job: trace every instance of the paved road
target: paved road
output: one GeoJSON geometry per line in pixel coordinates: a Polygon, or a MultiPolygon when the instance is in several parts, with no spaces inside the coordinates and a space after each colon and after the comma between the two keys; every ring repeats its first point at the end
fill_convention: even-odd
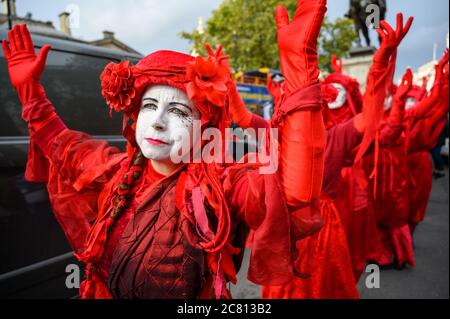
{"type": "MultiPolygon", "coordinates": [[[[415,255],[416,265],[415,269],[407,268],[402,270],[386,269],[380,271],[380,289],[369,289],[365,287],[366,273],[362,276],[358,286],[361,299],[378,299],[383,298],[392,299],[440,298],[449,299],[449,183],[447,170],[447,177],[434,181],[426,219],[417,229],[415,235],[415,255]]],[[[259,288],[246,280],[245,275],[248,264],[248,253],[238,277],[238,286],[230,286],[234,298],[259,298],[259,288]]]]}

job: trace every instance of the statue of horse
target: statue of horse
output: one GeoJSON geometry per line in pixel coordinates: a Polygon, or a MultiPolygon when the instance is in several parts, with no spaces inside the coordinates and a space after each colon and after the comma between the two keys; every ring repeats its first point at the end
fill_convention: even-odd
{"type": "Polygon", "coordinates": [[[376,5],[379,7],[380,17],[380,21],[385,19],[387,9],[386,0],[350,0],[350,10],[346,16],[354,20],[355,28],[358,35],[358,46],[361,47],[361,32],[363,35],[367,46],[371,47],[371,42],[369,34],[369,27],[366,23],[367,18],[371,12],[366,12],[366,8],[370,5],[376,5]]]}

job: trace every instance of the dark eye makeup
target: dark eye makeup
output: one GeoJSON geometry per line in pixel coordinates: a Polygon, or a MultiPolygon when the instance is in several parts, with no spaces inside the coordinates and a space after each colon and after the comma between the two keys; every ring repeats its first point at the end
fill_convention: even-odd
{"type": "MultiPolygon", "coordinates": [[[[175,106],[182,106],[192,111],[190,107],[188,105],[181,103],[177,102],[173,102],[169,104],[169,110],[167,111],[181,117],[189,117],[189,113],[184,111],[177,107],[175,106]]],[[[157,103],[159,102],[155,99],[151,98],[144,98],[143,103],[143,108],[155,110],[158,108],[157,103]]]]}
{"type": "Polygon", "coordinates": [[[153,103],[146,103],[142,106],[145,108],[150,109],[155,109],[153,110],[157,109],[157,105],[153,103]]]}
{"type": "Polygon", "coordinates": [[[170,111],[169,112],[177,115],[183,117],[187,117],[190,115],[185,112],[177,108],[172,108],[168,110],[170,111]]]}

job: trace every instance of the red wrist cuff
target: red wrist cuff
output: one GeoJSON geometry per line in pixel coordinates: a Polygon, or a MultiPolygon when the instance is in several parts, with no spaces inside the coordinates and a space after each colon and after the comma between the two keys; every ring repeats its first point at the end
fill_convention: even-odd
{"type": "Polygon", "coordinates": [[[33,139],[45,155],[49,154],[49,149],[51,145],[54,140],[61,132],[67,128],[63,121],[58,117],[60,116],[55,116],[54,118],[42,127],[36,132],[32,134],[30,138],[33,139]]]}
{"type": "Polygon", "coordinates": [[[55,110],[51,102],[44,96],[43,98],[37,98],[23,104],[22,114],[22,118],[28,123],[42,119],[49,118],[55,110]]]}
{"type": "Polygon", "coordinates": [[[32,101],[40,99],[45,99],[46,97],[45,91],[41,84],[38,82],[32,80],[16,88],[19,98],[22,104],[25,104],[32,101]]]}
{"type": "Polygon", "coordinates": [[[252,112],[252,117],[250,127],[255,128],[253,129],[266,128],[268,127],[268,121],[267,121],[262,117],[256,114],[253,114],[252,112]]]}
{"type": "Polygon", "coordinates": [[[309,85],[303,88],[298,90],[282,101],[280,106],[277,111],[274,115],[272,119],[273,124],[277,126],[283,126],[284,118],[291,113],[298,111],[321,111],[323,106],[322,97],[321,85],[319,81],[320,80],[316,80],[309,85]]]}

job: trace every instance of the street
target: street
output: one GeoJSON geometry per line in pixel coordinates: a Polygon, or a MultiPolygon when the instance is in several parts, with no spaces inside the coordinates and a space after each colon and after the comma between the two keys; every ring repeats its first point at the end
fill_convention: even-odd
{"type": "MultiPolygon", "coordinates": [[[[365,284],[367,274],[362,274],[358,287],[361,299],[431,299],[435,298],[444,299],[449,299],[449,196],[448,189],[449,183],[447,170],[446,177],[433,181],[433,188],[425,221],[419,225],[416,231],[414,240],[415,244],[415,259],[416,265],[414,269],[406,268],[400,271],[393,269],[382,269],[380,275],[380,288],[368,289],[365,284]]],[[[248,265],[248,250],[243,265],[238,275],[238,285],[230,287],[234,298],[260,298],[260,290],[258,286],[254,285],[247,280],[245,275],[248,265]]]]}

